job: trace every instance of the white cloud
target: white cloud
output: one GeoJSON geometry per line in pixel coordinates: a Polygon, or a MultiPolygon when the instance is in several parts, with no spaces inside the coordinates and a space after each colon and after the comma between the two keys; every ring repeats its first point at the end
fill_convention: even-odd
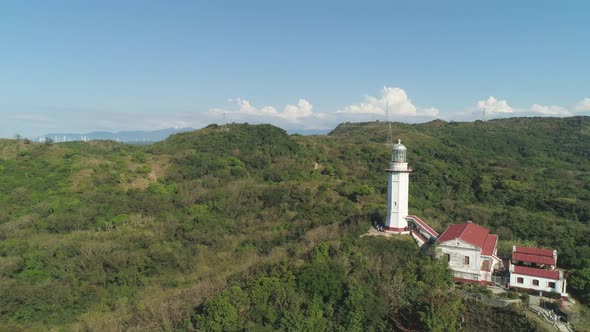
{"type": "MultiPolygon", "coordinates": [[[[489,114],[497,114],[496,117],[517,116],[572,116],[576,112],[582,112],[586,110],[590,110],[590,98],[586,98],[582,100],[575,106],[574,110],[557,105],[548,105],[534,104],[527,108],[512,108],[506,100],[499,100],[492,96],[491,96],[486,100],[481,100],[477,102],[477,109],[481,111],[485,108],[489,114]]],[[[480,114],[472,111],[472,118],[474,119],[479,118],[480,114]]]]}
{"type": "Polygon", "coordinates": [[[435,117],[439,115],[440,113],[440,112],[437,108],[431,107],[427,108],[419,109],[417,111],[417,115],[419,115],[429,117],[435,117]]]}
{"type": "Polygon", "coordinates": [[[280,122],[299,122],[304,119],[311,117],[316,115],[312,111],[313,105],[308,101],[304,99],[299,99],[297,105],[287,104],[281,113],[274,106],[264,106],[259,108],[252,105],[250,101],[239,98],[235,99],[229,99],[228,101],[238,106],[238,110],[230,110],[215,108],[209,110],[209,115],[214,115],[225,114],[230,117],[234,122],[236,120],[241,121],[258,118],[261,120],[269,122],[275,122],[271,120],[277,120],[280,122]]]}
{"type": "Polygon", "coordinates": [[[249,114],[263,116],[275,116],[278,114],[277,110],[273,107],[269,106],[265,106],[259,109],[255,107],[247,100],[237,99],[236,103],[240,106],[238,112],[246,114],[249,114]]]}
{"type": "Polygon", "coordinates": [[[288,120],[294,121],[312,116],[312,110],[313,106],[310,102],[304,99],[299,99],[297,106],[291,105],[287,105],[282,113],[282,117],[288,120]]]}
{"type": "Polygon", "coordinates": [[[584,98],[574,107],[575,111],[581,112],[590,111],[590,98],[584,98]]]}
{"type": "MultiPolygon", "coordinates": [[[[488,118],[503,118],[517,116],[554,116],[559,117],[568,116],[572,116],[575,112],[571,109],[557,105],[549,105],[533,104],[528,107],[514,107],[510,106],[507,100],[495,98],[493,95],[488,98],[477,102],[475,107],[471,107],[462,111],[452,113],[449,118],[453,120],[470,121],[482,119],[482,110],[485,108],[488,118]]],[[[575,111],[579,111],[586,106],[590,106],[590,99],[586,98],[578,103],[575,111]]]]}
{"type": "Polygon", "coordinates": [[[310,129],[321,129],[332,128],[339,123],[346,122],[369,121],[380,119],[385,120],[386,106],[392,116],[404,117],[402,121],[413,119],[420,121],[433,119],[439,115],[439,110],[433,107],[425,108],[417,108],[408,97],[405,91],[400,88],[384,87],[379,97],[366,96],[364,102],[352,104],[334,112],[317,112],[313,110],[313,105],[307,99],[299,99],[296,105],[288,104],[280,111],[273,106],[256,107],[248,100],[239,98],[227,100],[233,107],[228,109],[222,108],[213,108],[208,111],[209,118],[214,119],[218,122],[224,114],[227,121],[235,122],[270,123],[287,128],[292,128],[296,127],[310,129]]]}
{"type": "Polygon", "coordinates": [[[492,96],[491,96],[486,100],[482,100],[478,101],[477,106],[480,110],[484,109],[489,113],[512,113],[515,111],[508,104],[506,100],[499,100],[492,96]]]}
{"type": "Polygon", "coordinates": [[[370,96],[366,96],[364,102],[356,104],[352,104],[340,110],[335,113],[352,114],[385,115],[387,109],[391,115],[412,116],[421,116],[434,117],[439,114],[439,110],[433,107],[422,109],[417,108],[408,97],[405,91],[400,88],[384,87],[381,92],[381,96],[378,98],[370,96]]]}
{"type": "Polygon", "coordinates": [[[531,113],[532,112],[537,113],[544,115],[553,116],[568,116],[572,115],[572,112],[571,112],[567,109],[563,107],[554,105],[549,106],[536,104],[533,104],[530,108],[531,113]]]}
{"type": "Polygon", "coordinates": [[[461,121],[473,121],[482,117],[481,110],[485,107],[490,118],[517,116],[570,116],[582,113],[590,112],[590,98],[584,98],[569,107],[536,104],[526,107],[513,107],[505,100],[491,96],[460,110],[443,114],[435,107],[417,107],[402,88],[394,87],[385,87],[374,96],[367,96],[338,110],[318,111],[311,102],[303,98],[294,103],[281,106],[258,106],[246,99],[228,99],[229,107],[213,108],[204,113],[188,107],[180,111],[153,110],[149,112],[116,110],[109,111],[78,107],[59,108],[40,105],[0,105],[0,113],[5,121],[0,124],[0,136],[11,137],[17,132],[32,137],[53,131],[72,132],[85,132],[99,130],[113,131],[132,130],[153,130],[174,127],[187,127],[200,128],[211,123],[243,122],[258,123],[269,123],[287,129],[326,129],[333,128],[340,123],[385,120],[386,106],[389,110],[392,120],[406,122],[425,122],[438,117],[446,120],[461,121]],[[11,108],[10,112],[2,108],[11,108]]]}

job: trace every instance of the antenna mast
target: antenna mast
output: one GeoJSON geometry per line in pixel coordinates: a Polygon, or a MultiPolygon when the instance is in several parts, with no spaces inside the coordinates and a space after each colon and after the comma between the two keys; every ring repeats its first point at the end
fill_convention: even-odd
{"type": "Polygon", "coordinates": [[[388,103],[386,103],[386,115],[388,126],[388,127],[387,145],[390,146],[394,145],[393,144],[392,139],[392,128],[391,124],[390,115],[388,109],[388,103]]]}

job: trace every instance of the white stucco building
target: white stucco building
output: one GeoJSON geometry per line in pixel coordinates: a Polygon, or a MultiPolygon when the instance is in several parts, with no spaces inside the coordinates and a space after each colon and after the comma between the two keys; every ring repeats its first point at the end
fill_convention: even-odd
{"type": "Polygon", "coordinates": [[[544,292],[557,293],[564,297],[568,297],[566,290],[566,279],[564,278],[563,271],[557,270],[557,250],[544,249],[514,246],[512,252],[512,259],[510,267],[510,287],[514,287],[529,290],[544,292]]]}
{"type": "Polygon", "coordinates": [[[496,247],[498,239],[498,235],[489,234],[489,230],[471,222],[467,222],[450,226],[437,240],[438,246],[437,255],[447,261],[456,281],[473,283],[488,284],[492,283],[492,275],[493,271],[499,269],[501,261],[497,256],[497,251],[496,247]]]}
{"type": "Polygon", "coordinates": [[[384,227],[384,231],[399,234],[409,234],[408,224],[406,218],[408,215],[409,177],[410,169],[406,160],[406,147],[398,139],[398,143],[393,146],[392,152],[392,156],[389,167],[386,171],[388,175],[388,209],[384,227]]]}

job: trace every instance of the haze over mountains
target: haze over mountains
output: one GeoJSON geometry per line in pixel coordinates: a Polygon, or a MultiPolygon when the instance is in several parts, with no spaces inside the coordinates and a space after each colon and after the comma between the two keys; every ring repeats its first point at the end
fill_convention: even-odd
{"type": "MultiPolygon", "coordinates": [[[[103,140],[111,140],[124,143],[149,143],[158,142],[166,139],[171,135],[183,132],[197,130],[194,128],[169,128],[165,129],[149,131],[147,130],[123,131],[118,132],[100,131],[95,131],[87,133],[49,133],[32,139],[37,142],[42,142],[46,139],[49,139],[56,143],[76,141],[103,140]]],[[[295,129],[286,131],[290,134],[310,135],[327,134],[330,130],[316,130],[295,129]]]]}
{"type": "Polygon", "coordinates": [[[38,137],[33,140],[38,141],[42,141],[46,138],[53,140],[55,142],[62,142],[90,140],[110,140],[127,143],[145,143],[161,141],[173,134],[195,130],[194,128],[169,128],[165,129],[149,131],[144,130],[112,132],[104,131],[95,131],[87,133],[49,133],[38,137]]]}

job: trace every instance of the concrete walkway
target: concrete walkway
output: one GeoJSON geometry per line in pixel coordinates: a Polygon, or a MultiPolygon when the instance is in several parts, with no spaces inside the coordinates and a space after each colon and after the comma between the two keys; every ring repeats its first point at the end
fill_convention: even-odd
{"type": "Polygon", "coordinates": [[[504,288],[496,286],[487,286],[488,289],[492,291],[492,293],[496,295],[508,292],[504,288]]]}
{"type": "Polygon", "coordinates": [[[542,301],[550,302],[550,300],[542,297],[536,296],[530,296],[528,309],[536,314],[541,317],[554,327],[556,331],[570,332],[574,331],[569,327],[569,325],[559,320],[559,316],[554,313],[553,310],[547,309],[542,307],[542,301]]]}

